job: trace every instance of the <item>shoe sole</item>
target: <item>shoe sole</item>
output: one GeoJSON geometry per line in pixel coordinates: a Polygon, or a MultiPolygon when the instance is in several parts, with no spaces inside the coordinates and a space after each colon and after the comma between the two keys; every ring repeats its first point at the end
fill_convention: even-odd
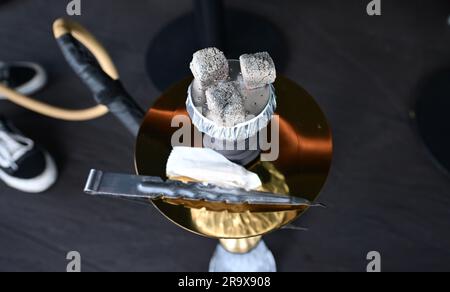
{"type": "Polygon", "coordinates": [[[7,185],[20,191],[28,193],[41,193],[47,190],[56,182],[57,178],[57,168],[55,163],[51,157],[48,153],[44,153],[46,162],[46,168],[43,173],[38,176],[34,178],[28,179],[20,179],[9,175],[2,170],[0,170],[0,179],[7,185]]]}

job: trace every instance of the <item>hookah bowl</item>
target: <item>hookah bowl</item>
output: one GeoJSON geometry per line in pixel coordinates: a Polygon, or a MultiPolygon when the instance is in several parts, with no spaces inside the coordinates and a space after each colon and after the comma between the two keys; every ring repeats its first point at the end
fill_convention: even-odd
{"type": "MultiPolygon", "coordinates": [[[[246,121],[232,127],[226,127],[219,125],[208,118],[205,114],[208,110],[206,106],[206,99],[204,91],[198,89],[194,80],[189,87],[187,94],[186,108],[193,125],[196,130],[204,134],[203,146],[212,149],[221,154],[231,161],[244,166],[248,165],[259,157],[261,153],[261,146],[260,139],[262,139],[261,131],[266,131],[269,124],[277,107],[275,90],[272,84],[261,88],[250,90],[243,89],[254,97],[245,96],[244,101],[248,117],[246,121]]],[[[229,60],[230,77],[230,81],[237,82],[242,82],[242,78],[239,60],[229,60]]]]}

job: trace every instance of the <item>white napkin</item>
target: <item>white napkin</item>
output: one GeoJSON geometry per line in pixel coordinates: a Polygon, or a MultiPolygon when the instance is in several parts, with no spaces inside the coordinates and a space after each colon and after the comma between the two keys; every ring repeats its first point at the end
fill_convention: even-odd
{"type": "Polygon", "coordinates": [[[167,162],[166,173],[168,177],[186,177],[197,181],[210,183],[224,187],[232,187],[243,188],[247,190],[255,190],[261,187],[262,183],[257,174],[249,171],[243,167],[232,162],[227,159],[222,155],[213,150],[206,148],[174,147],[174,148],[167,162]]]}

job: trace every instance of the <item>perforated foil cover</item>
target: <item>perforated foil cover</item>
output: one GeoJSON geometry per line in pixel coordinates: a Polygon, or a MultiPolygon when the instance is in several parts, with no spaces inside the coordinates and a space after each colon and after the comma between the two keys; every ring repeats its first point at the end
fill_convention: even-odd
{"type": "Polygon", "coordinates": [[[214,122],[205,117],[202,113],[194,104],[191,93],[192,91],[192,83],[188,90],[188,97],[186,103],[186,107],[193,124],[200,132],[204,133],[213,138],[225,141],[242,141],[254,136],[268,125],[272,118],[277,108],[277,99],[274,86],[270,84],[270,94],[268,102],[266,106],[259,115],[250,120],[232,127],[226,127],[218,125],[214,122]]]}

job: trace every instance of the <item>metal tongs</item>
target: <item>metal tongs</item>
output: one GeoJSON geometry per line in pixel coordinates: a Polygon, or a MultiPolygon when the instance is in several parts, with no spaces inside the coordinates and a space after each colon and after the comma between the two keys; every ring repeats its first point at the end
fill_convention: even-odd
{"type": "Polygon", "coordinates": [[[241,212],[245,211],[258,212],[263,212],[297,210],[302,210],[311,207],[325,207],[321,204],[314,204],[307,200],[302,198],[258,191],[249,191],[244,189],[234,188],[227,188],[215,185],[195,182],[185,182],[170,180],[164,181],[161,177],[142,176],[111,173],[107,173],[97,170],[91,170],[84,192],[90,195],[126,199],[148,203],[152,200],[162,200],[174,204],[195,208],[205,208],[212,211],[218,211],[241,212]]]}

